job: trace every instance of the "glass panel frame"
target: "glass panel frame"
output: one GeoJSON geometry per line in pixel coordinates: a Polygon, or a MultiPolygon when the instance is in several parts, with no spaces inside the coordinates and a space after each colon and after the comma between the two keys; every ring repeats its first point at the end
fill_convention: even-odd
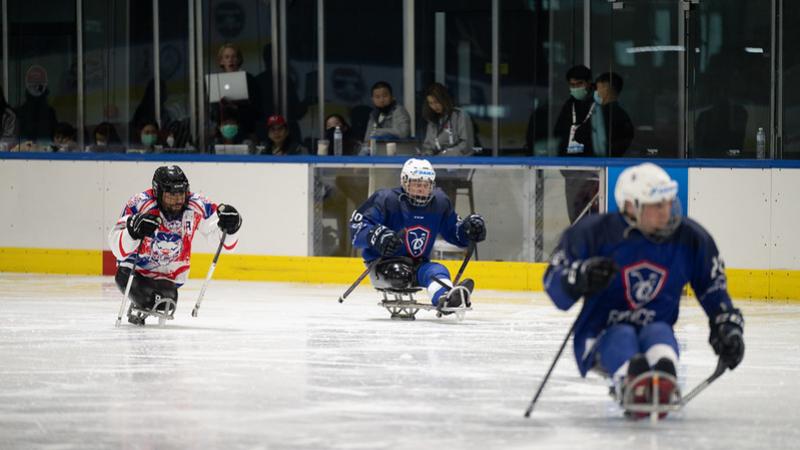
{"type": "Polygon", "coordinates": [[[776,87],[771,84],[772,62],[772,0],[703,0],[689,13],[688,28],[687,76],[688,108],[686,119],[688,135],[688,154],[690,158],[757,158],[757,130],[762,127],[766,136],[762,158],[770,158],[773,102],[772,95],[776,87]]]}

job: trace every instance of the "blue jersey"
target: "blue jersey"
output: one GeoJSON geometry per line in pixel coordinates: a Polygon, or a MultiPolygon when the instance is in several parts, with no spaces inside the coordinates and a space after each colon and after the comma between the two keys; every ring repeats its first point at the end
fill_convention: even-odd
{"type": "Polygon", "coordinates": [[[672,236],[660,243],[649,240],[637,229],[630,228],[622,215],[617,212],[586,217],[565,231],[554,253],[544,277],[545,289],[557,307],[563,310],[569,309],[576,301],[563,286],[572,262],[595,256],[611,257],[621,269],[607,288],[586,299],[576,323],[574,349],[583,376],[590,367],[580,364],[598,336],[609,326],[620,323],[632,324],[638,328],[654,322],[663,322],[672,326],[678,319],[680,298],[685,284],[690,284],[707,316],[714,317],[719,311],[732,309],[723,264],[714,241],[703,227],[689,218],[684,218],[672,236]]]}
{"type": "Polygon", "coordinates": [[[406,256],[418,260],[428,260],[437,235],[441,235],[447,242],[465,248],[468,242],[462,231],[461,221],[455,212],[449,199],[441,189],[434,189],[432,200],[425,207],[418,207],[411,204],[401,187],[391,189],[382,189],[377,191],[359,208],[352,215],[350,225],[353,247],[363,249],[362,254],[366,262],[381,256],[369,246],[368,233],[377,226],[383,225],[398,233],[404,232],[403,245],[394,256],[406,256]]]}

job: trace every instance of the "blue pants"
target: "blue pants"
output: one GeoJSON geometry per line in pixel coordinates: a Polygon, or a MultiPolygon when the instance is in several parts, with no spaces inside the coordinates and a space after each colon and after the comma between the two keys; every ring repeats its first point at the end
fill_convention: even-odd
{"type": "Polygon", "coordinates": [[[598,363],[600,368],[610,376],[614,374],[621,366],[637,353],[644,353],[656,344],[666,344],[674,350],[676,355],[679,354],[678,344],[671,326],[664,322],[653,322],[638,329],[634,326],[629,324],[617,324],[606,329],[596,342],[592,351],[581,364],[582,368],[590,369],[598,363]]]}
{"type": "Polygon", "coordinates": [[[441,264],[432,262],[425,262],[420,265],[417,271],[417,281],[420,286],[428,288],[431,298],[432,304],[437,307],[440,296],[447,290],[433,280],[434,277],[445,282],[445,283],[450,284],[450,275],[448,269],[441,264]]]}

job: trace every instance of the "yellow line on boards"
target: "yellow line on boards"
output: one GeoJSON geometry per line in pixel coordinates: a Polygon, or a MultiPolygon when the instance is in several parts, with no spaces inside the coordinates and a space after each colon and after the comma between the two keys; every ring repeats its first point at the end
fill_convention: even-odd
{"type": "MultiPolygon", "coordinates": [[[[352,283],[365,268],[360,258],[330,257],[305,257],[242,255],[233,253],[221,255],[213,278],[231,280],[347,284],[352,283]]],[[[0,248],[0,272],[44,273],[53,274],[102,275],[102,250],[86,250],[16,248],[0,248]]],[[[727,268],[728,287],[732,297],[737,298],[783,300],[800,300],[800,270],[731,269],[727,268]]],[[[463,276],[475,279],[479,289],[522,291],[539,291],[543,289],[542,280],[546,263],[481,261],[471,261],[463,276]]],[[[212,259],[212,254],[194,254],[192,258],[191,278],[204,278],[212,259]]],[[[460,260],[441,261],[454,277],[461,264],[460,260]]]]}

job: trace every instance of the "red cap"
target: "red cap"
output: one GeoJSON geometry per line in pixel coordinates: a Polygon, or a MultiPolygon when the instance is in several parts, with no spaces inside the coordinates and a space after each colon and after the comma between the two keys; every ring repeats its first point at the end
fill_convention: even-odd
{"type": "Polygon", "coordinates": [[[271,115],[267,120],[267,128],[271,128],[274,126],[286,126],[287,123],[285,119],[282,115],[271,115]]]}

